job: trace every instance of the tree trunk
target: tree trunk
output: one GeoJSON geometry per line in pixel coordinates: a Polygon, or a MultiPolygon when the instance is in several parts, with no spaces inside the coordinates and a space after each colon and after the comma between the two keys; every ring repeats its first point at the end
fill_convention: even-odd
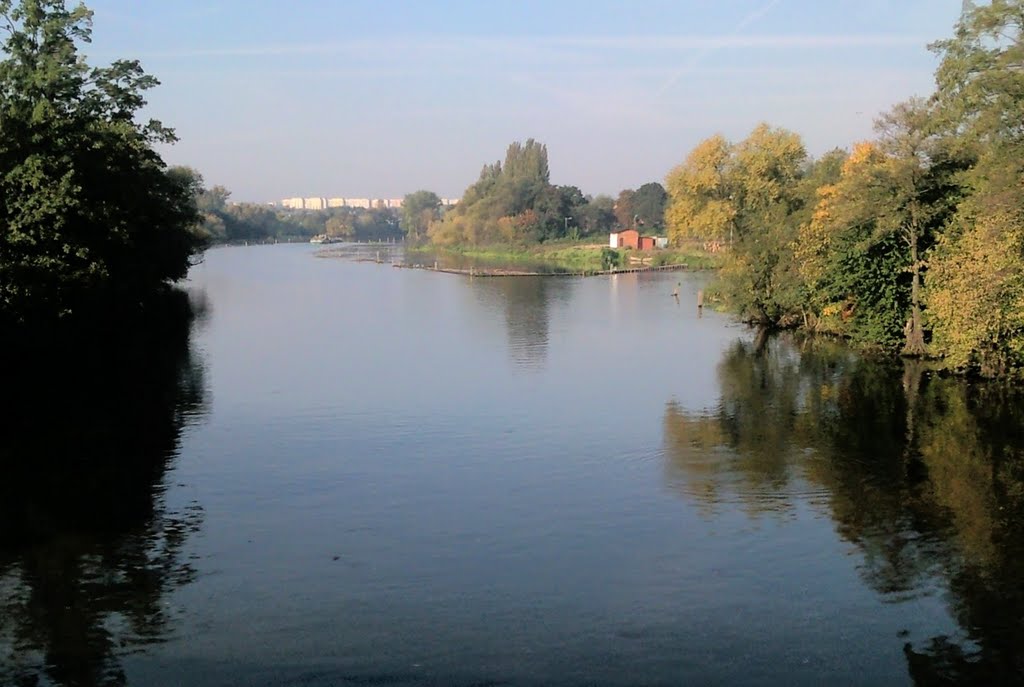
{"type": "Polygon", "coordinates": [[[926,355],[920,299],[920,266],[918,256],[918,233],[914,230],[911,240],[911,250],[913,275],[912,284],[912,312],[904,330],[906,340],[902,355],[909,357],[922,357],[926,355]]]}

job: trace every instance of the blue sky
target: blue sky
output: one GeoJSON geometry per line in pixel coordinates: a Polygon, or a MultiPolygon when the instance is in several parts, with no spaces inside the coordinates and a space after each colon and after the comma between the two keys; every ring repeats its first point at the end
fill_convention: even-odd
{"type": "Polygon", "coordinates": [[[94,64],[121,57],[138,58],[163,84],[150,94],[149,114],[176,128],[182,141],[163,152],[168,163],[196,166],[210,184],[227,185],[236,200],[268,201],[296,195],[398,197],[423,187],[444,196],[460,196],[486,163],[503,157],[508,142],[533,137],[547,144],[553,183],[578,185],[586,194],[610,193],[662,179],[698,141],[717,132],[738,141],[762,120],[800,132],[812,155],[871,136],[872,118],[903,98],[930,93],[936,60],[926,43],[951,34],[962,0],[585,0],[433,2],[314,0],[176,0],[172,2],[90,0],[86,4],[95,11],[93,44],[84,49],[94,64]]]}

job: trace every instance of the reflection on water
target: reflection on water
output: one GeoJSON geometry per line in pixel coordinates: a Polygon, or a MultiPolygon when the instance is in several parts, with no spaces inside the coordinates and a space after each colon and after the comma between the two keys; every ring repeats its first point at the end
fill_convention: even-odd
{"type": "Polygon", "coordinates": [[[8,356],[23,374],[4,379],[8,402],[0,425],[0,685],[324,685],[351,684],[449,685],[900,684],[1004,684],[1021,682],[1024,479],[1021,466],[1021,399],[1003,389],[923,376],[920,368],[863,361],[838,345],[750,337],[719,314],[693,312],[701,275],[621,275],[613,279],[472,279],[347,260],[315,260],[313,246],[289,245],[211,250],[193,277],[210,294],[210,316],[195,339],[208,373],[190,352],[186,326],[131,339],[108,332],[101,350],[8,356]]]}
{"type": "Polygon", "coordinates": [[[525,369],[542,370],[546,361],[549,338],[550,310],[553,304],[566,302],[569,298],[575,280],[567,278],[521,277],[494,277],[474,279],[474,295],[487,311],[496,310],[504,312],[510,358],[514,364],[525,369]]]}
{"type": "Polygon", "coordinates": [[[477,270],[485,270],[492,269],[524,271],[545,274],[564,274],[572,271],[549,262],[529,260],[510,260],[474,256],[444,251],[438,252],[426,250],[396,252],[393,257],[405,265],[431,268],[436,266],[442,269],[450,269],[467,270],[471,268],[477,270]]]}
{"type": "Polygon", "coordinates": [[[924,376],[919,366],[908,362],[903,369],[859,359],[838,345],[773,339],[753,343],[739,342],[726,352],[718,369],[722,397],[716,407],[693,411],[669,401],[664,418],[668,481],[710,516],[737,504],[755,519],[810,505],[831,517],[840,535],[862,554],[861,576],[884,598],[894,603],[943,590],[961,634],[906,641],[904,649],[909,671],[916,684],[1017,684],[1024,679],[1024,542],[1020,536],[1024,522],[1024,398],[1006,388],[924,376]]]}
{"type": "Polygon", "coordinates": [[[0,684],[117,685],[125,682],[119,659],[128,650],[165,639],[173,613],[164,600],[170,590],[191,580],[195,573],[181,552],[185,539],[200,526],[201,510],[196,503],[172,513],[163,503],[166,474],[176,450],[182,428],[203,413],[203,374],[189,350],[188,322],[177,322],[139,336],[111,332],[101,345],[87,350],[66,343],[67,357],[22,357],[19,371],[5,378],[6,413],[0,423],[0,684]]]}
{"type": "MultiPolygon", "coordinates": [[[[553,305],[569,302],[576,279],[572,277],[549,278],[524,276],[473,277],[466,292],[471,293],[470,304],[479,306],[478,311],[485,316],[495,311],[504,313],[510,360],[519,368],[537,371],[542,370],[546,361],[549,338],[550,309],[553,305]]],[[[541,262],[492,260],[450,252],[406,251],[401,244],[342,244],[317,251],[317,256],[327,258],[340,258],[360,262],[376,262],[424,267],[437,266],[442,269],[510,269],[544,273],[561,273],[563,269],[541,262]]],[[[631,280],[635,291],[636,273],[622,276],[631,280]]]]}

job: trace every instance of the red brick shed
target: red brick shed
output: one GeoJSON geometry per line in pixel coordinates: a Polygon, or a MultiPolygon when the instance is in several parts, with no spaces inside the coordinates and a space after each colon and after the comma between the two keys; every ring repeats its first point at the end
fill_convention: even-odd
{"type": "Polygon", "coordinates": [[[655,250],[656,244],[655,237],[644,236],[638,238],[638,246],[639,250],[655,250]]]}
{"type": "Polygon", "coordinates": [[[639,245],[639,231],[632,229],[620,231],[618,234],[618,245],[622,248],[629,248],[638,249],[639,245]]]}

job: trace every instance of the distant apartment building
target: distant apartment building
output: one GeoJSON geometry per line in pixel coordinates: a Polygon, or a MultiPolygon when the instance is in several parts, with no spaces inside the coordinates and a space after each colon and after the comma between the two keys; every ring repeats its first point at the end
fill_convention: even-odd
{"type": "MultiPolygon", "coordinates": [[[[387,199],[383,198],[354,198],[334,197],[330,198],[316,197],[308,198],[287,198],[279,202],[283,208],[302,210],[323,210],[331,208],[355,208],[370,209],[375,208],[382,209],[386,208],[398,209],[402,207],[404,199],[400,198],[387,199]]],[[[458,199],[442,199],[443,205],[453,205],[457,203],[458,199]]]]}

